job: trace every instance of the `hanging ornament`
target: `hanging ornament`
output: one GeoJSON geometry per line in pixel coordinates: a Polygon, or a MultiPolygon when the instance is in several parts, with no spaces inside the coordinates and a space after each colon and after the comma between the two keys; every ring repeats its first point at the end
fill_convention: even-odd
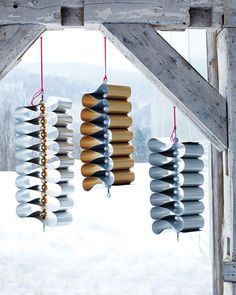
{"type": "Polygon", "coordinates": [[[151,217],[155,220],[152,227],[154,233],[158,234],[167,229],[174,229],[177,233],[199,231],[204,225],[204,218],[200,215],[204,210],[204,206],[201,200],[205,194],[202,187],[204,180],[203,176],[200,172],[204,169],[204,164],[200,157],[205,153],[201,144],[193,142],[187,142],[179,143],[176,134],[176,114],[174,109],[174,127],[170,137],[172,142],[170,145],[153,138],[149,140],[148,146],[151,153],[149,157],[149,161],[152,166],[149,172],[150,176],[153,180],[151,181],[150,188],[153,193],[150,199],[152,205],[154,206],[151,210],[151,217]]]}
{"type": "Polygon", "coordinates": [[[108,189],[108,195],[109,190],[112,185],[130,184],[134,179],[134,173],[129,170],[134,164],[134,160],[131,158],[134,148],[129,142],[133,138],[133,134],[129,129],[132,123],[132,119],[128,114],[131,110],[131,104],[128,100],[131,94],[131,90],[128,86],[112,85],[104,83],[94,92],[83,95],[82,101],[83,107],[81,114],[81,118],[83,122],[81,126],[81,132],[82,136],[80,143],[82,150],[80,157],[84,164],[81,169],[82,174],[85,178],[83,182],[83,188],[88,192],[94,185],[104,183],[108,189]]]}
{"type": "Polygon", "coordinates": [[[68,196],[73,192],[74,188],[69,182],[75,174],[69,168],[75,163],[71,154],[73,151],[73,145],[71,142],[73,134],[72,130],[68,128],[68,124],[72,124],[72,117],[67,113],[71,108],[71,101],[63,98],[49,97],[47,102],[41,101],[38,105],[32,106],[25,106],[17,108],[15,112],[16,126],[16,158],[17,162],[16,169],[18,176],[16,180],[16,185],[19,190],[16,195],[16,199],[20,203],[17,207],[16,212],[19,217],[34,217],[40,219],[46,226],[52,226],[68,224],[72,221],[72,215],[66,211],[73,207],[73,200],[68,196]]]}
{"type": "Polygon", "coordinates": [[[110,186],[116,185],[130,184],[134,179],[134,173],[130,170],[134,165],[134,160],[130,157],[134,150],[133,146],[128,142],[133,139],[133,134],[129,129],[132,123],[132,119],[128,114],[131,110],[131,104],[128,100],[131,94],[131,89],[127,86],[115,85],[107,84],[107,54],[106,37],[104,37],[104,71],[103,84],[94,92],[83,95],[82,102],[83,108],[81,114],[81,118],[83,122],[81,126],[81,131],[82,137],[80,143],[82,150],[80,157],[81,161],[86,164],[82,164],[81,172],[84,177],[83,186],[84,190],[88,191],[95,185],[104,183],[108,191],[107,196],[110,197],[110,186]]]}
{"type": "Polygon", "coordinates": [[[67,224],[72,221],[72,216],[67,210],[73,207],[73,201],[69,196],[73,191],[73,186],[69,181],[73,178],[74,174],[69,168],[75,163],[71,155],[73,151],[73,146],[72,141],[73,131],[67,127],[72,123],[72,118],[69,113],[72,105],[71,101],[65,98],[49,97],[46,101],[44,100],[43,71],[42,38],[41,36],[40,41],[41,72],[41,86],[39,91],[35,93],[31,101],[31,106],[25,106],[17,108],[15,112],[16,126],[16,172],[19,175],[16,180],[16,185],[19,190],[16,194],[16,199],[20,203],[17,207],[16,212],[19,217],[33,217],[41,220],[44,226],[54,226],[67,224]],[[34,106],[35,99],[40,96],[41,98],[40,102],[34,106]]]}

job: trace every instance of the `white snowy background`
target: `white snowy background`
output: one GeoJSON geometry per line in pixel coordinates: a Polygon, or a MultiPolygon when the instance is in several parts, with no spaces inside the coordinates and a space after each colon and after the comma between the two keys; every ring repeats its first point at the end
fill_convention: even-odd
{"type": "Polygon", "coordinates": [[[17,218],[15,214],[16,201],[14,196],[16,191],[14,183],[16,176],[14,172],[0,172],[1,182],[0,249],[0,295],[49,295],[53,294],[108,295],[211,295],[211,262],[199,249],[197,240],[188,234],[180,234],[180,241],[176,242],[176,236],[174,232],[156,235],[151,231],[150,204],[149,200],[150,192],[149,187],[148,164],[136,164],[134,169],[136,176],[135,182],[129,186],[112,187],[112,197],[107,199],[105,189],[96,189],[89,192],[84,192],[81,185],[80,162],[76,160],[74,182],[76,189],[73,195],[75,206],[72,212],[74,220],[71,225],[57,228],[46,228],[46,232],[42,233],[42,224],[33,218],[23,219],[17,218]]]}

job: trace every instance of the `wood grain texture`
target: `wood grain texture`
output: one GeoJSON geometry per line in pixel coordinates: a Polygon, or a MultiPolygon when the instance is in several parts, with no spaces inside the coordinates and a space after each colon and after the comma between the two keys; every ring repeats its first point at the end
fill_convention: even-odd
{"type": "Polygon", "coordinates": [[[181,56],[158,34],[152,26],[139,24],[104,24],[101,29],[129,60],[141,70],[159,89],[163,91],[178,108],[196,124],[207,138],[221,151],[227,147],[226,108],[226,100],[181,56]]]}
{"type": "MultiPolygon", "coordinates": [[[[212,243],[211,244],[211,248],[213,267],[212,266],[213,278],[213,295],[223,295],[223,275],[222,277],[223,270],[222,266],[223,256],[223,229],[224,217],[223,213],[224,203],[224,185],[223,162],[223,157],[222,152],[219,152],[212,144],[211,147],[209,161],[209,192],[210,206],[211,236],[212,243]]],[[[217,91],[219,88],[218,63],[217,55],[217,51],[216,32],[207,31],[207,50],[208,72],[208,81],[217,91]]]]}
{"type": "Polygon", "coordinates": [[[155,25],[159,27],[184,29],[188,26],[190,22],[188,10],[189,10],[189,0],[175,0],[170,1],[164,0],[154,1],[126,1],[128,0],[115,1],[87,0],[85,3],[84,14],[85,12],[85,24],[95,25],[99,24],[103,22],[109,23],[113,23],[117,22],[122,23],[132,23],[136,22],[143,23],[147,23],[155,25]]]}
{"type": "Polygon", "coordinates": [[[22,0],[14,1],[2,0],[0,3],[0,25],[9,24],[47,24],[48,28],[52,28],[57,27],[61,25],[61,0],[52,0],[54,1],[46,0],[42,1],[36,0],[22,0]]]}
{"type": "Polygon", "coordinates": [[[0,26],[0,79],[8,73],[20,60],[23,55],[28,49],[35,41],[44,31],[46,27],[39,25],[8,25],[6,26],[0,26]]]}
{"type": "Polygon", "coordinates": [[[0,25],[13,24],[44,24],[49,29],[60,29],[65,26],[68,27],[79,27],[84,26],[96,28],[102,23],[143,23],[155,25],[161,30],[181,30],[190,27],[200,28],[211,27],[219,28],[222,24],[222,17],[224,12],[223,5],[223,0],[152,0],[148,1],[134,0],[120,0],[118,1],[112,0],[45,0],[41,1],[37,0],[24,0],[12,1],[4,0],[0,2],[0,25]],[[198,15],[196,10],[198,8],[198,15]]]}
{"type": "MultiPolygon", "coordinates": [[[[223,277],[225,282],[231,282],[236,283],[236,261],[225,261],[223,264],[223,277]]],[[[222,292],[221,294],[223,294],[222,292]]]]}
{"type": "Polygon", "coordinates": [[[132,1],[122,0],[118,1],[106,0],[86,0],[84,9],[85,13],[85,25],[91,27],[96,27],[101,23],[142,23],[155,25],[160,30],[174,30],[185,29],[189,27],[201,28],[210,27],[218,28],[222,25],[223,5],[223,0],[163,0],[141,1],[132,1]],[[196,13],[198,9],[199,17],[196,13]]]}
{"type": "MultiPolygon", "coordinates": [[[[236,261],[236,73],[235,75],[236,67],[236,28],[224,28],[217,36],[218,55],[219,73],[219,87],[221,94],[227,98],[228,118],[228,150],[226,156],[227,160],[225,170],[225,176],[224,180],[225,184],[224,199],[224,239],[228,241],[228,245],[224,252],[224,257],[231,261],[236,261]]],[[[236,294],[236,284],[227,284],[225,287],[230,294],[236,294]]],[[[228,281],[226,274],[224,278],[228,281]]]]}
{"type": "Polygon", "coordinates": [[[234,0],[224,0],[224,27],[235,27],[236,25],[236,1],[234,0]]]}

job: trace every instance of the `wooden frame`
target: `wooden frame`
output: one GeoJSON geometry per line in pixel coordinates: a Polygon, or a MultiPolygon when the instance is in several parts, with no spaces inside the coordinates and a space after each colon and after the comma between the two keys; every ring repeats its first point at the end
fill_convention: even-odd
{"type": "Polygon", "coordinates": [[[100,29],[107,34],[110,39],[132,62],[136,64],[147,77],[156,85],[161,88],[174,103],[186,114],[190,117],[212,143],[211,163],[213,228],[214,295],[227,295],[236,294],[236,164],[236,45],[236,0],[157,0],[143,1],[133,0],[129,1],[123,0],[44,0],[40,1],[28,0],[22,0],[8,1],[0,1],[0,79],[9,72],[12,67],[18,63],[21,57],[44,30],[56,29],[60,30],[66,27],[85,27],[89,29],[100,29]],[[196,28],[207,29],[208,59],[209,80],[213,87],[204,80],[155,30],[184,30],[188,28],[196,28]]]}

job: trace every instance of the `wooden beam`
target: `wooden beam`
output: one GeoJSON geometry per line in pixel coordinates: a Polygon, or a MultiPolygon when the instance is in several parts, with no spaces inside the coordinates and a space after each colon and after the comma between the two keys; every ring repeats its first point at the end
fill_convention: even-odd
{"type": "Polygon", "coordinates": [[[221,151],[227,147],[226,108],[226,100],[179,54],[160,36],[152,26],[139,24],[105,24],[100,28],[108,37],[134,65],[136,65],[157,87],[163,91],[178,108],[196,124],[207,138],[221,151]]]}
{"type": "MultiPolygon", "coordinates": [[[[224,217],[223,212],[224,204],[224,185],[223,162],[223,157],[222,152],[220,152],[211,144],[210,151],[210,155],[208,163],[209,165],[209,195],[210,201],[211,239],[212,243],[211,244],[212,261],[213,265],[212,269],[213,277],[213,295],[223,295],[223,270],[222,266],[223,256],[223,229],[224,217]]],[[[216,32],[207,31],[207,50],[208,72],[208,80],[211,85],[217,90],[219,90],[219,85],[218,66],[216,32]]]]}
{"type": "Polygon", "coordinates": [[[46,0],[41,1],[23,0],[19,0],[15,1],[0,1],[0,25],[11,24],[42,24],[47,25],[48,29],[58,28],[61,24],[61,0],[52,0],[54,1],[46,0]]]}
{"type": "Polygon", "coordinates": [[[234,0],[225,0],[224,3],[224,27],[235,27],[236,21],[236,1],[234,0]]]}
{"type": "Polygon", "coordinates": [[[84,14],[85,12],[85,24],[90,26],[94,25],[96,26],[104,22],[109,23],[113,23],[117,22],[122,23],[147,23],[155,25],[161,28],[172,29],[170,28],[180,29],[184,29],[190,24],[189,13],[189,0],[178,0],[168,1],[164,0],[158,1],[153,0],[151,1],[128,1],[124,0],[118,1],[109,1],[91,0],[87,0],[85,3],[84,14]]]}
{"type": "Polygon", "coordinates": [[[9,25],[5,26],[0,26],[0,79],[8,73],[20,60],[22,56],[35,41],[44,31],[46,27],[39,25],[9,25]]]}
{"type": "Polygon", "coordinates": [[[132,0],[133,1],[121,0],[117,1],[111,0],[47,0],[40,1],[25,0],[18,0],[14,1],[0,1],[0,25],[15,24],[25,24],[29,23],[46,25],[47,29],[60,29],[65,26],[70,27],[80,27],[85,24],[88,27],[98,28],[101,23],[142,23],[151,24],[157,26],[159,30],[183,30],[189,27],[198,28],[212,27],[219,28],[222,24],[222,16],[224,12],[223,5],[223,0],[152,0],[148,1],[132,0]]]}
{"type": "MultiPolygon", "coordinates": [[[[225,282],[227,282],[236,283],[236,261],[224,261],[223,266],[223,277],[225,282]]],[[[221,294],[223,294],[222,292],[221,294]]]]}
{"type": "MultiPolygon", "coordinates": [[[[228,149],[225,155],[225,166],[224,181],[225,185],[224,198],[224,243],[226,246],[224,249],[224,259],[228,259],[233,261],[236,260],[236,86],[236,28],[225,28],[219,32],[217,36],[218,55],[219,73],[219,89],[223,96],[227,98],[228,128],[228,149]]],[[[234,289],[232,294],[236,294],[236,284],[226,287],[234,289]]]]}

